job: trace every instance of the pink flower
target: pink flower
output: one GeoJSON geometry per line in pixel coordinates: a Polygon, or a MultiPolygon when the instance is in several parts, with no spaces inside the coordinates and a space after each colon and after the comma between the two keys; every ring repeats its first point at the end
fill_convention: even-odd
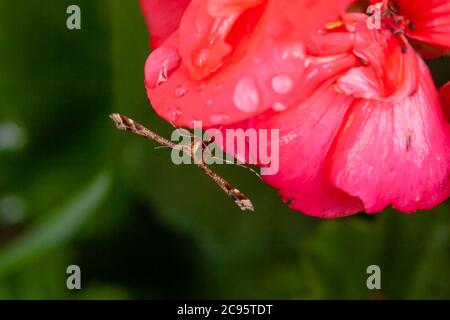
{"type": "MultiPolygon", "coordinates": [[[[342,217],[360,212],[376,213],[391,205],[398,210],[408,213],[423,209],[430,209],[446,200],[450,194],[450,126],[443,114],[449,115],[449,85],[442,87],[440,98],[427,67],[410,43],[418,47],[420,42],[428,44],[448,50],[450,43],[450,2],[442,0],[419,1],[372,1],[382,9],[381,30],[368,30],[366,14],[344,14],[339,21],[326,25],[353,1],[334,1],[331,9],[328,1],[308,1],[208,0],[193,0],[185,12],[178,28],[149,58],[146,65],[146,88],[154,109],[163,117],[179,126],[192,126],[192,120],[202,120],[205,125],[239,128],[280,129],[280,170],[278,174],[264,177],[265,181],[280,191],[280,195],[293,209],[322,218],[342,217]]],[[[223,148],[229,151],[234,141],[225,141],[223,148]]],[[[162,1],[143,0],[144,6],[162,1]]],[[[236,154],[241,160],[249,155],[236,154]]]]}

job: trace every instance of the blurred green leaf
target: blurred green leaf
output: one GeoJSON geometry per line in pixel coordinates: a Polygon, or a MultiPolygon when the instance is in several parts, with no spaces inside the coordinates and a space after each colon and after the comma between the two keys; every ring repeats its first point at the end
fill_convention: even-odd
{"type": "Polygon", "coordinates": [[[94,210],[104,199],[111,182],[110,174],[102,173],[76,197],[61,209],[52,214],[52,218],[48,221],[33,227],[24,235],[20,239],[4,248],[0,252],[0,275],[25,262],[25,260],[30,258],[45,251],[60,245],[71,238],[94,210]]]}

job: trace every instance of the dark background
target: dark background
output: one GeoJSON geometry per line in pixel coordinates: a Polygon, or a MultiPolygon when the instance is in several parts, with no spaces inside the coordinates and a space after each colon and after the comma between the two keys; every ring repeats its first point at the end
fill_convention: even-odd
{"type": "MultiPolygon", "coordinates": [[[[109,113],[119,111],[138,120],[167,137],[173,129],[154,114],[147,100],[143,84],[143,65],[149,52],[147,32],[136,0],[19,1],[0,0],[0,299],[177,298],[283,298],[287,299],[362,298],[382,299],[395,298],[450,298],[450,212],[448,204],[431,211],[408,216],[389,210],[376,216],[363,215],[335,221],[323,221],[301,215],[286,208],[273,190],[244,168],[227,166],[216,169],[251,197],[257,208],[256,214],[241,213],[219,188],[193,166],[173,166],[168,150],[155,150],[152,143],[115,130],[108,118],[109,113]],[[372,292],[366,288],[366,268],[374,263],[382,268],[382,291],[372,292]],[[82,9],[82,31],[69,31],[66,27],[66,7],[77,3],[82,9]],[[66,267],[73,264],[80,265],[82,272],[82,290],[74,292],[66,288],[66,267]]],[[[440,85],[449,79],[449,59],[432,62],[436,82],[440,85]]]]}

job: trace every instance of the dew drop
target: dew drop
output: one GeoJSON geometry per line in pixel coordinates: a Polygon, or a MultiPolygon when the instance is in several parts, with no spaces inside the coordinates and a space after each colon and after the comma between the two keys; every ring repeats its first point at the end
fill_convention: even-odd
{"type": "Polygon", "coordinates": [[[180,108],[176,107],[177,108],[172,108],[169,112],[169,121],[173,123],[177,121],[180,117],[182,114],[182,110],[181,112],[180,108]]]}
{"type": "Polygon", "coordinates": [[[208,49],[202,49],[195,57],[194,61],[194,65],[199,68],[202,68],[206,63],[210,55],[210,50],[208,49]]]}
{"type": "Polygon", "coordinates": [[[305,51],[303,46],[299,43],[295,43],[284,49],[281,56],[282,60],[299,59],[304,59],[305,57],[305,51]]]}
{"type": "Polygon", "coordinates": [[[286,75],[281,75],[274,77],[272,80],[272,87],[275,92],[279,94],[285,94],[289,93],[292,89],[294,84],[292,79],[290,76],[286,75]]]}
{"type": "Polygon", "coordinates": [[[170,47],[162,47],[157,49],[151,54],[147,60],[145,67],[145,74],[146,86],[152,89],[156,88],[166,82],[169,78],[172,73],[178,68],[181,63],[181,58],[176,48],[170,47]]]}
{"type": "Polygon", "coordinates": [[[273,110],[277,112],[282,112],[288,109],[288,107],[284,104],[280,102],[276,102],[272,107],[273,110]]]}
{"type": "Polygon", "coordinates": [[[259,102],[259,95],[258,90],[254,81],[251,77],[245,77],[238,82],[235,89],[233,98],[235,106],[241,111],[247,113],[254,112],[258,108],[259,102]]]}
{"type": "Polygon", "coordinates": [[[228,121],[229,119],[230,121],[230,117],[226,115],[212,115],[210,118],[210,122],[215,125],[219,124],[223,124],[223,123],[228,121]]]}
{"type": "Polygon", "coordinates": [[[188,91],[189,90],[185,87],[187,86],[182,85],[178,87],[175,92],[175,96],[178,98],[180,98],[186,95],[188,91]]]}
{"type": "Polygon", "coordinates": [[[164,61],[160,69],[158,77],[156,83],[156,87],[158,87],[162,84],[168,81],[169,74],[168,73],[168,66],[169,62],[167,60],[165,61],[164,61]]]}

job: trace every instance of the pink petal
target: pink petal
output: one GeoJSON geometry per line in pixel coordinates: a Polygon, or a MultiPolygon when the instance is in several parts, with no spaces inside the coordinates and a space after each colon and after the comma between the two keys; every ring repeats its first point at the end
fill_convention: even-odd
{"type": "Polygon", "coordinates": [[[186,8],[190,2],[190,0],[140,0],[142,10],[151,34],[151,46],[155,48],[159,47],[171,34],[177,30],[182,16],[186,8]]]}
{"type": "MultiPolygon", "coordinates": [[[[336,93],[330,81],[317,90],[314,94],[300,105],[287,111],[279,113],[269,111],[253,119],[226,128],[256,129],[279,129],[280,138],[279,151],[279,172],[274,175],[263,175],[264,181],[279,190],[281,196],[286,202],[290,202],[290,207],[305,214],[322,218],[335,218],[354,214],[363,211],[364,207],[359,199],[352,197],[329,184],[326,165],[327,153],[331,147],[347,111],[353,99],[344,95],[336,93]]],[[[226,151],[247,162],[251,159],[249,153],[236,155],[235,140],[226,140],[224,146],[226,151]]],[[[251,148],[247,145],[246,151],[251,148]]]]}
{"type": "MultiPolygon", "coordinates": [[[[253,18],[244,11],[237,21],[231,12],[225,11],[230,16],[218,17],[212,16],[204,1],[194,0],[185,12],[179,31],[172,35],[160,49],[172,53],[165,59],[161,59],[161,52],[153,52],[146,64],[146,81],[147,93],[156,112],[164,118],[179,126],[191,127],[194,120],[202,120],[205,126],[213,126],[221,124],[229,124],[247,119],[266,111],[279,102],[289,105],[297,100],[303,91],[305,78],[304,70],[306,62],[303,42],[322,25],[338,16],[340,11],[345,9],[352,0],[338,0],[330,7],[328,1],[305,1],[269,0],[259,21],[249,33],[242,32],[253,18]],[[177,67],[171,68],[170,73],[155,85],[155,79],[161,79],[158,74],[165,74],[164,68],[175,65],[181,56],[181,61],[177,67]],[[235,23],[232,28],[228,25],[230,21],[235,23]],[[179,53],[173,54],[174,49],[179,53]]],[[[240,0],[246,3],[260,3],[254,1],[240,0]]],[[[346,57],[353,65],[355,59],[346,57]]],[[[334,68],[334,64],[329,63],[329,68],[334,68]]]]}
{"type": "Polygon", "coordinates": [[[398,0],[398,4],[400,9],[400,14],[404,16],[413,24],[405,30],[408,37],[445,48],[450,49],[450,1],[446,0],[398,0]]]}
{"type": "Polygon", "coordinates": [[[428,69],[424,63],[420,60],[420,84],[416,92],[409,97],[395,104],[384,103],[371,100],[360,100],[354,104],[343,128],[338,136],[335,148],[330,159],[330,176],[335,186],[362,200],[367,211],[371,213],[381,211],[388,205],[407,213],[423,209],[430,209],[446,200],[450,194],[450,125],[445,121],[439,102],[439,97],[428,69]]]}

